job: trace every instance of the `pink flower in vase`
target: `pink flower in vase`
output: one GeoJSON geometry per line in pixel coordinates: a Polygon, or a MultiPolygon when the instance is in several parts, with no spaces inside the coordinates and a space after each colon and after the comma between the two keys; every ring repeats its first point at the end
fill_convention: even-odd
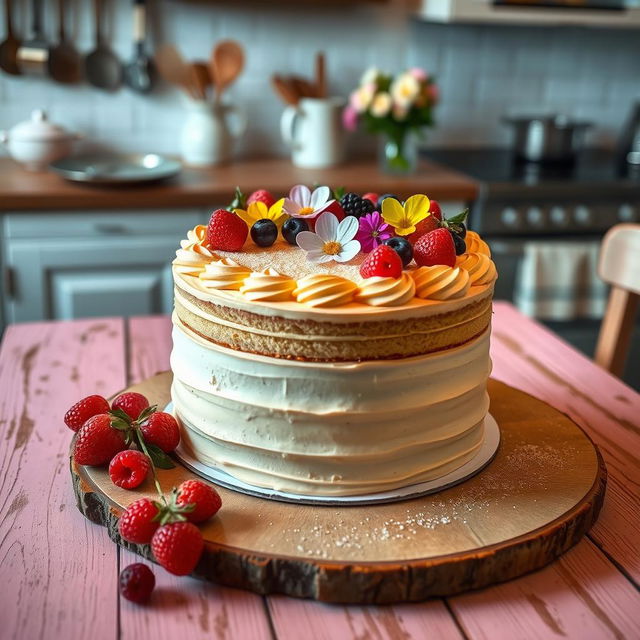
{"type": "Polygon", "coordinates": [[[385,241],[393,236],[393,231],[387,223],[383,220],[378,210],[364,216],[359,219],[359,228],[355,238],[360,242],[363,253],[369,253],[385,241]]]}
{"type": "Polygon", "coordinates": [[[429,76],[423,69],[416,67],[412,67],[414,68],[409,69],[409,74],[419,81],[423,82],[427,81],[429,76]]]}
{"type": "Polygon", "coordinates": [[[358,117],[358,112],[349,104],[343,109],[342,116],[342,123],[345,130],[353,132],[357,129],[358,117]]]}

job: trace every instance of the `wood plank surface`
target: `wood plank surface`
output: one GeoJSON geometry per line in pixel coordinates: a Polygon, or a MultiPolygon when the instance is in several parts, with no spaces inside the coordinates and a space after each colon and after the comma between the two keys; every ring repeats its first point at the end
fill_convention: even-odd
{"type": "Polygon", "coordinates": [[[457,640],[464,637],[441,600],[435,600],[417,605],[396,605],[392,607],[366,607],[331,605],[303,600],[295,600],[282,596],[270,596],[268,600],[278,640],[296,640],[311,638],[315,640],[371,639],[408,640],[422,640],[426,638],[441,640],[457,640]]]}
{"type": "MultiPolygon", "coordinates": [[[[151,565],[156,578],[156,589],[149,607],[140,607],[120,598],[120,622],[121,638],[135,640],[148,637],[157,640],[174,640],[178,637],[249,638],[259,640],[272,637],[266,608],[262,597],[252,593],[206,583],[190,578],[180,578],[170,574],[157,565],[151,565]]],[[[128,323],[128,351],[130,384],[139,382],[169,368],[169,356],[171,348],[171,323],[167,316],[147,318],[131,318],[128,323]]],[[[141,558],[130,551],[119,549],[121,569],[134,562],[140,562],[141,558]]]]}
{"type": "Polygon", "coordinates": [[[267,189],[280,196],[288,194],[292,185],[304,183],[310,186],[316,183],[345,188],[363,194],[374,186],[379,193],[393,193],[403,198],[416,193],[427,193],[432,199],[469,202],[477,198],[479,184],[467,176],[427,160],[421,160],[418,171],[412,176],[394,176],[380,173],[374,154],[374,158],[354,159],[339,167],[315,170],[295,168],[287,158],[267,158],[239,161],[219,167],[197,169],[185,167],[179,176],[165,182],[146,185],[101,187],[71,183],[52,173],[39,173],[34,180],[34,174],[23,169],[9,159],[0,158],[0,210],[10,211],[51,210],[80,211],[127,207],[138,208],[158,208],[196,206],[212,207],[229,203],[238,184],[246,194],[258,189],[267,189]]]}
{"type": "Polygon", "coordinates": [[[0,637],[29,640],[66,638],[70,640],[114,638],[117,632],[117,547],[109,539],[105,529],[92,524],[78,512],[69,480],[69,445],[72,435],[62,419],[67,409],[80,398],[91,393],[110,394],[126,382],[123,342],[123,322],[118,318],[60,323],[28,324],[8,327],[0,351],[0,418],[2,427],[0,464],[0,637]]]}
{"type": "Polygon", "coordinates": [[[451,598],[449,603],[466,635],[476,640],[506,640],[534,638],[562,638],[580,640],[610,639],[620,640],[640,638],[640,593],[603,555],[591,542],[583,541],[547,568],[525,577],[487,589],[451,598]]]}
{"type": "Polygon", "coordinates": [[[604,552],[640,585],[640,546],[638,542],[638,524],[640,520],[640,466],[637,461],[640,450],[640,395],[616,378],[597,366],[554,334],[532,320],[526,318],[509,304],[496,303],[492,333],[491,352],[494,367],[492,375],[543,400],[568,415],[586,431],[600,448],[609,472],[607,495],[601,516],[589,535],[604,552]]]}

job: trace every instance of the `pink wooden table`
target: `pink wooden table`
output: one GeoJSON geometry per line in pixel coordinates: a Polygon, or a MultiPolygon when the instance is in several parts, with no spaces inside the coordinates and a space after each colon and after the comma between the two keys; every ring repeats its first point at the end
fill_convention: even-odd
{"type": "Polygon", "coordinates": [[[599,445],[610,473],[607,494],[601,517],[586,539],[548,568],[505,584],[445,600],[389,607],[334,606],[282,597],[267,597],[172,576],[155,566],[157,586],[151,605],[142,608],[119,598],[116,584],[120,569],[137,558],[109,541],[105,529],[89,522],[76,509],[68,471],[69,432],[61,418],[74,401],[92,392],[107,395],[169,367],[170,325],[168,317],[93,320],[17,325],[7,328],[0,355],[0,639],[132,639],[219,638],[303,640],[458,638],[509,640],[528,638],[640,639],[640,396],[552,334],[505,303],[495,304],[492,350],[495,378],[533,394],[573,417],[599,445]]]}

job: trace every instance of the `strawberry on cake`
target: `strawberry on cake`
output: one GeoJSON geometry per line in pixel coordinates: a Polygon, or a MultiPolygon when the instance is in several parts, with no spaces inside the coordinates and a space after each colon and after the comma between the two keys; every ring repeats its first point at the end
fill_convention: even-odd
{"type": "Polygon", "coordinates": [[[306,496],[344,496],[372,494],[439,478],[471,461],[482,445],[488,404],[486,384],[490,370],[489,337],[493,288],[497,275],[487,244],[466,226],[466,213],[445,220],[437,203],[421,193],[404,200],[388,195],[346,193],[339,198],[326,185],[312,189],[300,184],[279,200],[266,191],[255,192],[245,203],[238,197],[232,210],[214,210],[208,225],[190,229],[173,262],[175,292],[172,401],[186,451],[194,458],[254,486],[306,496]]]}

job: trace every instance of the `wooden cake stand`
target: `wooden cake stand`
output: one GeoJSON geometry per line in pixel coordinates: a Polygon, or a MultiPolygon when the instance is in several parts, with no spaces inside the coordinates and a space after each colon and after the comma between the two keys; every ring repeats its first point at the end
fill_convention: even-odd
{"type": "MultiPolygon", "coordinates": [[[[501,429],[501,442],[495,458],[484,470],[461,484],[428,496],[390,504],[336,507],[293,504],[251,496],[218,487],[224,505],[217,516],[202,527],[206,547],[194,576],[264,594],[278,593],[330,602],[379,604],[422,600],[434,596],[445,596],[507,580],[542,567],[576,544],[596,520],[605,494],[606,470],[599,452],[584,432],[570,419],[543,402],[503,384],[490,379],[491,412],[501,429]]],[[[79,509],[88,519],[107,527],[112,540],[149,558],[149,546],[128,544],[119,537],[116,521],[125,506],[142,496],[155,496],[151,479],[133,492],[112,485],[105,467],[80,467],[71,460],[71,472],[79,509]]],[[[168,403],[171,373],[162,373],[128,389],[144,393],[152,403],[163,407],[168,403]]],[[[157,472],[164,491],[195,475],[179,464],[175,469],[157,472]]]]}

